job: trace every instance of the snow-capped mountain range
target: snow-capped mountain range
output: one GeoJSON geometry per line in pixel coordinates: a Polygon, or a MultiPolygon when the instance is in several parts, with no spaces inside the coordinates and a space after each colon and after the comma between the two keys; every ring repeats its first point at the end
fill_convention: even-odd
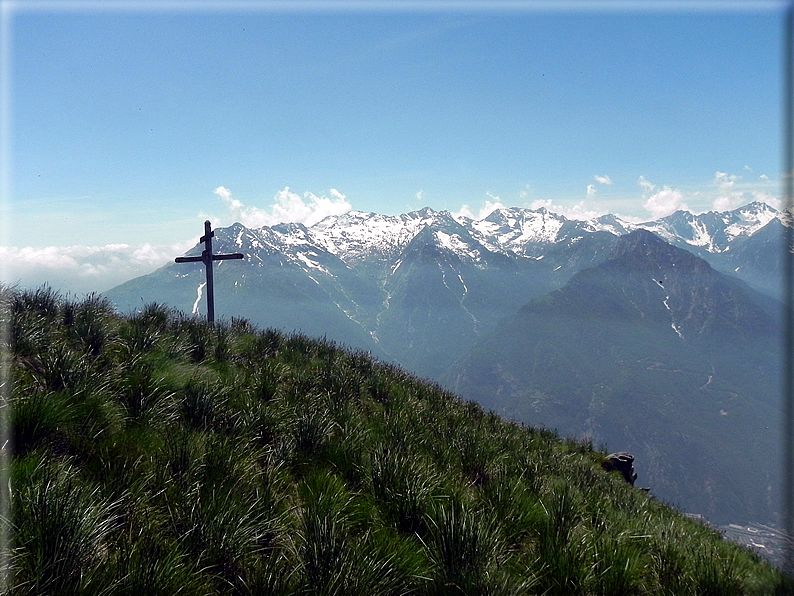
{"type": "MultiPolygon", "coordinates": [[[[755,202],[729,212],[694,214],[680,211],[656,221],[634,224],[609,214],[587,221],[572,220],[543,208],[535,210],[515,207],[497,209],[481,220],[474,220],[427,208],[395,216],[354,211],[326,218],[311,227],[293,223],[250,229],[238,223],[215,231],[216,252],[244,252],[245,262],[217,262],[218,315],[249,317],[256,324],[322,335],[389,357],[425,375],[436,377],[458,356],[438,344],[451,341],[458,350],[492,328],[501,317],[509,316],[531,299],[563,286],[577,272],[607,260],[619,237],[639,228],[651,231],[670,244],[685,249],[707,261],[714,269],[737,277],[770,295],[779,295],[784,229],[782,214],[765,203],[755,202]],[[440,332],[441,339],[427,336],[444,322],[456,330],[440,332]]],[[[187,312],[202,312],[203,265],[191,266],[171,264],[147,276],[132,280],[107,292],[122,311],[138,308],[147,301],[167,302],[187,312]]],[[[198,244],[187,255],[199,255],[204,245],[198,244]]]]}
{"type": "Polygon", "coordinates": [[[606,215],[590,220],[572,220],[543,208],[535,210],[515,207],[497,209],[481,220],[453,216],[448,212],[428,208],[396,216],[351,211],[341,216],[331,216],[308,228],[300,224],[283,224],[250,230],[237,224],[235,242],[236,247],[279,251],[310,268],[317,268],[306,255],[312,251],[333,254],[349,264],[367,259],[386,260],[396,257],[424,228],[429,228],[437,244],[463,260],[476,262],[489,253],[499,253],[512,257],[543,258],[546,248],[563,243],[574,244],[587,235],[602,232],[618,236],[640,228],[653,232],[671,244],[688,249],[699,254],[721,255],[771,225],[782,225],[781,213],[765,203],[754,202],[732,211],[695,214],[682,210],[661,219],[638,224],[625,221],[613,215],[606,215]]]}
{"type": "Polygon", "coordinates": [[[572,220],[543,208],[535,210],[515,207],[497,209],[481,220],[475,220],[428,208],[396,216],[352,211],[340,216],[331,216],[308,228],[300,224],[283,224],[251,230],[236,224],[234,245],[238,248],[250,248],[255,259],[257,251],[278,252],[307,272],[324,270],[323,260],[332,254],[350,267],[367,260],[387,264],[393,273],[400,265],[399,254],[425,229],[424,238],[463,262],[486,267],[496,254],[515,260],[531,259],[538,260],[563,252],[584,239],[606,234],[616,237],[640,228],[651,231],[674,246],[684,248],[705,259],[718,270],[734,274],[767,293],[777,294],[780,279],[774,273],[780,269],[783,228],[783,215],[766,203],[754,202],[732,211],[695,214],[682,210],[661,219],[638,224],[625,221],[613,215],[606,215],[590,220],[572,220]]]}

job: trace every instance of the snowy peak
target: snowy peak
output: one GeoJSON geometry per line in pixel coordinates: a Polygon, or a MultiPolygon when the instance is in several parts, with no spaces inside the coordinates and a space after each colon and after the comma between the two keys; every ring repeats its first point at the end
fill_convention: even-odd
{"type": "Polygon", "coordinates": [[[727,248],[727,239],[725,233],[725,221],[716,213],[712,212],[696,215],[686,211],[677,211],[671,215],[656,221],[640,225],[645,229],[652,231],[669,242],[673,243],[682,242],[694,247],[701,247],[711,253],[717,253],[724,252],[727,248]]]}
{"type": "Polygon", "coordinates": [[[740,236],[751,236],[779,216],[779,212],[765,203],[757,202],[753,202],[739,209],[725,214],[730,216],[726,233],[730,239],[740,236]]]}
{"type": "Polygon", "coordinates": [[[607,214],[584,222],[585,229],[592,232],[607,232],[618,236],[626,234],[637,228],[636,226],[624,221],[612,214],[607,214]]]}
{"type": "Polygon", "coordinates": [[[340,216],[331,216],[314,225],[312,229],[318,241],[323,243],[329,251],[337,255],[344,260],[358,261],[370,258],[392,258],[398,255],[425,226],[447,225],[451,222],[456,223],[447,212],[436,212],[428,208],[424,209],[396,216],[390,216],[352,211],[340,216]]]}
{"type": "Polygon", "coordinates": [[[445,213],[432,224],[426,225],[414,238],[406,251],[410,251],[418,245],[432,246],[437,254],[442,254],[464,263],[472,263],[479,267],[484,267],[494,258],[494,252],[486,246],[473,234],[471,229],[445,213]]]}
{"type": "Polygon", "coordinates": [[[739,238],[746,238],[753,235],[779,216],[778,212],[769,205],[759,202],[752,202],[736,210],[721,212],[712,211],[696,215],[686,211],[677,211],[671,215],[652,222],[643,223],[638,226],[652,231],[673,244],[683,244],[704,249],[710,253],[722,253],[728,251],[732,243],[739,238]]]}
{"type": "Polygon", "coordinates": [[[552,213],[544,208],[533,210],[518,208],[502,208],[494,211],[482,220],[470,222],[474,234],[481,242],[492,250],[520,255],[527,255],[529,246],[540,244],[550,244],[559,240],[559,233],[563,226],[568,220],[563,216],[552,213]]]}

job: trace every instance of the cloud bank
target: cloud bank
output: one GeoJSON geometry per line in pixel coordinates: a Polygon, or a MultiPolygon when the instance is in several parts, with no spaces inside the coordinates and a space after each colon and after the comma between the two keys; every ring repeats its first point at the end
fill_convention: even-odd
{"type": "Polygon", "coordinates": [[[136,276],[143,275],[172,261],[176,255],[180,255],[195,245],[195,239],[168,245],[145,244],[136,246],[125,244],[111,244],[103,246],[87,246],[79,245],[64,247],[51,246],[42,248],[0,246],[0,259],[6,263],[0,281],[7,285],[34,288],[46,284],[64,293],[80,294],[105,291],[136,276]]]}
{"type": "MultiPolygon", "coordinates": [[[[82,294],[94,291],[105,291],[132,278],[146,274],[166,264],[195,245],[195,237],[184,242],[165,245],[145,244],[141,245],[113,244],[102,246],[78,246],[36,248],[0,246],[0,283],[34,288],[46,283],[63,293],[82,294]]],[[[644,218],[619,215],[624,219],[637,222],[668,216],[677,210],[689,210],[687,202],[703,210],[711,208],[718,211],[730,210],[752,201],[763,201],[778,210],[782,209],[782,200],[772,194],[777,187],[765,174],[755,175],[749,167],[744,171],[751,173],[756,182],[743,182],[740,175],[717,171],[706,187],[686,194],[679,189],[666,185],[658,186],[641,175],[637,181],[641,194],[640,201],[648,215],[644,218]]],[[[335,189],[319,196],[309,192],[299,195],[286,187],[274,195],[272,204],[265,208],[244,205],[225,186],[218,186],[214,191],[226,208],[228,214],[219,218],[210,217],[215,226],[224,226],[237,221],[248,227],[259,227],[287,222],[297,222],[310,226],[331,215],[341,215],[351,210],[352,206],[344,194],[335,189]]],[[[612,185],[611,177],[596,175],[587,189],[592,201],[583,200],[571,206],[556,204],[551,200],[536,200],[528,204],[529,186],[518,197],[531,209],[545,208],[570,219],[587,220],[617,210],[600,207],[596,195],[599,185],[612,185]]],[[[507,204],[498,196],[486,192],[487,198],[479,209],[464,204],[454,216],[480,220],[507,204]]],[[[417,201],[425,198],[422,190],[416,193],[417,201]]]]}
{"type": "Polygon", "coordinates": [[[735,188],[737,183],[741,180],[740,176],[734,174],[730,175],[724,172],[716,171],[712,183],[717,189],[718,193],[712,204],[713,209],[718,212],[731,210],[739,207],[747,202],[742,191],[735,188]]]}
{"type": "Polygon", "coordinates": [[[310,226],[331,215],[341,215],[351,210],[352,206],[345,195],[335,189],[330,190],[330,197],[315,195],[309,192],[305,192],[302,197],[286,187],[274,196],[274,203],[264,210],[254,206],[246,206],[240,201],[233,198],[230,190],[223,186],[219,186],[213,192],[222,199],[234,221],[240,223],[249,228],[256,228],[275,225],[281,223],[300,223],[310,226]]]}
{"type": "Polygon", "coordinates": [[[684,202],[682,192],[668,186],[664,186],[661,190],[653,194],[643,203],[643,207],[648,211],[653,219],[665,217],[679,210],[689,210],[689,208],[684,202]]]}
{"type": "MultiPolygon", "coordinates": [[[[132,278],[150,273],[155,269],[173,261],[175,256],[183,254],[196,244],[196,237],[184,242],[165,245],[144,244],[135,246],[126,244],[111,244],[103,246],[89,246],[79,245],[63,247],[52,246],[41,248],[0,246],[0,260],[5,264],[0,273],[0,281],[6,285],[33,288],[46,284],[59,291],[76,295],[94,292],[103,292],[132,278]]],[[[333,188],[327,196],[319,196],[306,192],[302,197],[285,188],[275,195],[273,204],[265,209],[246,205],[234,197],[229,189],[219,185],[214,191],[226,206],[229,216],[221,218],[210,217],[214,226],[223,225],[237,221],[248,227],[259,227],[287,222],[296,222],[310,226],[330,215],[339,215],[351,210],[351,205],[344,194],[333,188]],[[230,216],[234,221],[226,223],[230,216]]],[[[204,214],[200,214],[202,219],[208,219],[204,214]]]]}
{"type": "MultiPolygon", "coordinates": [[[[769,178],[763,174],[758,177],[758,182],[742,182],[742,176],[726,172],[716,171],[712,179],[704,189],[684,195],[681,190],[665,185],[661,188],[639,175],[638,184],[642,192],[643,206],[652,219],[664,217],[678,210],[688,210],[696,214],[710,209],[717,212],[734,210],[752,201],[763,202],[778,210],[782,209],[782,201],[765,190],[769,185],[769,178]],[[684,200],[690,199],[700,210],[691,209],[684,200]]],[[[745,171],[753,172],[749,166],[744,167],[745,171]]]]}
{"type": "Polygon", "coordinates": [[[648,211],[652,219],[656,219],[668,216],[678,210],[690,210],[684,201],[683,195],[681,191],[666,185],[657,191],[657,186],[645,178],[641,175],[638,180],[638,184],[642,190],[644,199],[643,208],[648,211]]]}

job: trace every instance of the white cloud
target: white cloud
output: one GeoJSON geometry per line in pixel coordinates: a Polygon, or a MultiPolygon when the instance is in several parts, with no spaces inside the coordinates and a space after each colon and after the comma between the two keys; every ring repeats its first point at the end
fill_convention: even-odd
{"type": "Polygon", "coordinates": [[[731,190],[740,179],[741,181],[741,177],[734,174],[730,175],[724,172],[716,171],[712,183],[720,188],[720,190],[731,190]]]}
{"type": "MultiPolygon", "coordinates": [[[[667,216],[677,210],[687,210],[697,214],[710,209],[719,212],[735,210],[753,200],[765,202],[776,208],[781,203],[779,199],[764,190],[768,187],[758,182],[745,182],[741,176],[730,172],[716,171],[707,185],[701,186],[700,191],[690,188],[685,197],[681,191],[665,185],[660,189],[641,175],[637,181],[643,192],[644,207],[655,218],[667,216]],[[692,204],[694,208],[687,206],[685,198],[692,204]]],[[[763,175],[759,177],[761,181],[768,181],[767,177],[763,175]]],[[[753,171],[748,166],[744,170],[753,171]]]]}
{"type": "Polygon", "coordinates": [[[765,181],[769,181],[769,177],[765,174],[761,174],[759,177],[759,179],[765,181]]]}
{"type": "Polygon", "coordinates": [[[738,208],[745,204],[744,200],[741,196],[737,199],[736,197],[722,195],[715,198],[712,204],[713,210],[719,212],[730,211],[738,208]]]}
{"type": "Polygon", "coordinates": [[[590,199],[594,198],[597,192],[597,190],[594,185],[590,184],[587,187],[586,192],[587,198],[590,199]]]}
{"type": "Polygon", "coordinates": [[[519,192],[519,198],[522,200],[527,200],[530,196],[533,191],[533,190],[529,184],[526,184],[523,189],[519,192]]]}
{"type": "Polygon", "coordinates": [[[740,176],[717,171],[714,176],[712,184],[717,187],[717,197],[713,200],[712,207],[714,210],[719,212],[733,210],[747,203],[744,192],[736,188],[736,184],[741,180],[740,176]]]}
{"type": "Polygon", "coordinates": [[[568,207],[560,205],[555,205],[551,199],[533,201],[530,205],[530,209],[536,210],[542,208],[544,208],[553,213],[561,215],[572,220],[587,220],[599,217],[607,212],[603,210],[597,210],[587,206],[585,201],[581,201],[577,203],[572,207],[568,207]]]}
{"type": "MultiPolygon", "coordinates": [[[[645,202],[643,206],[651,215],[654,220],[671,214],[678,210],[688,210],[687,206],[683,201],[683,196],[681,192],[668,186],[664,186],[661,190],[650,196],[645,202]]],[[[644,187],[642,183],[645,179],[641,177],[640,185],[644,187]]]]}
{"type": "Polygon", "coordinates": [[[601,176],[598,175],[594,176],[595,181],[601,184],[608,185],[612,185],[613,183],[610,177],[607,175],[601,176]]]}
{"type": "Polygon", "coordinates": [[[224,203],[226,203],[230,210],[235,211],[242,209],[243,206],[241,202],[232,198],[231,193],[229,190],[222,186],[218,186],[213,192],[220,197],[224,203]]]}
{"type": "Polygon", "coordinates": [[[241,201],[232,198],[231,192],[222,185],[215,189],[214,193],[220,197],[227,206],[233,219],[247,227],[252,228],[275,225],[279,223],[300,223],[310,226],[331,215],[341,215],[351,210],[352,206],[345,195],[336,189],[330,189],[330,197],[315,195],[309,192],[305,192],[302,197],[286,187],[274,196],[275,202],[266,209],[261,209],[254,206],[245,206],[241,201]]]}
{"type": "Polygon", "coordinates": [[[485,218],[494,211],[505,207],[500,198],[490,193],[486,193],[490,200],[486,200],[477,213],[474,213],[468,204],[462,205],[459,211],[451,213],[452,216],[457,219],[463,217],[479,221],[485,218]]]}
{"type": "Polygon", "coordinates": [[[744,170],[752,173],[753,171],[753,170],[750,166],[745,164],[743,167],[744,170]]]}
{"type": "Polygon", "coordinates": [[[638,184],[641,188],[644,193],[648,193],[652,192],[656,189],[656,185],[648,181],[644,176],[640,175],[638,180],[638,184]]]}
{"type": "Polygon", "coordinates": [[[415,197],[417,200],[421,202],[423,200],[424,196],[424,192],[423,190],[419,190],[416,194],[415,197]]]}

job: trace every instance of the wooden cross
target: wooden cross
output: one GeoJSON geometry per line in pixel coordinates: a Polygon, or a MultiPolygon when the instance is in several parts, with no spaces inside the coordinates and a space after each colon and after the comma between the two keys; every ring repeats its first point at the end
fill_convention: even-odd
{"type": "Polygon", "coordinates": [[[189,257],[176,257],[175,263],[204,262],[206,273],[207,303],[207,319],[210,324],[214,323],[214,305],[213,272],[212,265],[213,261],[220,260],[243,259],[244,257],[243,253],[222,254],[212,255],[212,238],[215,232],[211,230],[211,225],[208,219],[204,224],[204,236],[200,237],[200,242],[204,242],[205,248],[201,256],[189,257]]]}

